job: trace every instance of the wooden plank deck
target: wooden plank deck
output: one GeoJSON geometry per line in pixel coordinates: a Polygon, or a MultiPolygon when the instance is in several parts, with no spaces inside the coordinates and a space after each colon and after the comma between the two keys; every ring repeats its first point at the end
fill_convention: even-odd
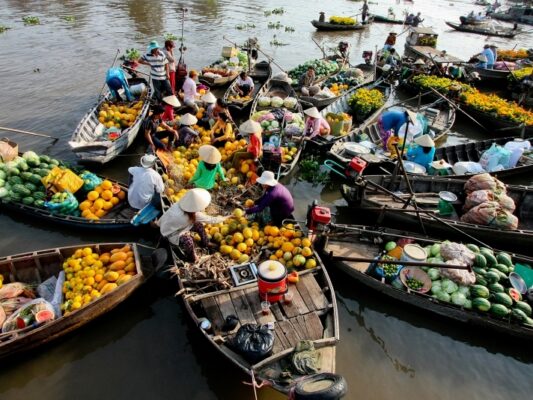
{"type": "MultiPolygon", "coordinates": [[[[377,256],[375,244],[369,245],[358,242],[356,246],[351,243],[346,241],[338,242],[330,240],[327,246],[327,253],[332,252],[332,256],[349,257],[373,258],[377,256]]],[[[368,268],[369,263],[365,262],[346,262],[349,266],[361,272],[365,273],[368,268]]]]}

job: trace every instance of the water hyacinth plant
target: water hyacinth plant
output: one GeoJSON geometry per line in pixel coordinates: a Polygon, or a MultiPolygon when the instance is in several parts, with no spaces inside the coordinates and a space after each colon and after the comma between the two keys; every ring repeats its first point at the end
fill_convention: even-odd
{"type": "Polygon", "coordinates": [[[40,24],[40,21],[39,17],[35,16],[25,16],[27,17],[23,17],[22,20],[23,21],[25,25],[35,25],[40,24]]]}

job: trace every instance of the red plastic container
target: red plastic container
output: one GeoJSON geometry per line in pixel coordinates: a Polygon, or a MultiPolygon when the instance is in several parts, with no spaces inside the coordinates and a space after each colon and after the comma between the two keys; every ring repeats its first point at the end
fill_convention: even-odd
{"type": "Polygon", "coordinates": [[[269,260],[260,264],[258,268],[258,283],[259,295],[261,299],[273,303],[282,300],[284,294],[288,291],[287,278],[287,270],[285,266],[277,261],[269,260]]]}

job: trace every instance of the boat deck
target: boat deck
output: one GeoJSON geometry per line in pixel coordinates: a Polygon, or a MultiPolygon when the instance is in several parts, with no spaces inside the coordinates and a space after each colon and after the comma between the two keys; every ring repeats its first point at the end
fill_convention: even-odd
{"type": "MultiPolygon", "coordinates": [[[[349,241],[329,241],[327,247],[327,252],[330,253],[334,257],[349,257],[372,258],[376,257],[376,246],[373,244],[369,245],[360,243],[355,244],[349,241]]],[[[345,261],[345,263],[354,269],[362,273],[366,273],[370,263],[364,262],[357,262],[345,261]]]]}
{"type": "Polygon", "coordinates": [[[226,318],[231,315],[236,316],[241,324],[266,324],[274,321],[276,338],[274,348],[274,353],[294,347],[301,340],[319,340],[325,336],[324,327],[320,317],[328,311],[330,304],[312,273],[302,274],[298,283],[289,287],[293,295],[293,301],[287,305],[283,301],[271,304],[271,312],[267,315],[262,314],[260,297],[256,285],[238,290],[232,290],[202,299],[201,304],[208,318],[212,323],[215,334],[223,337],[232,335],[236,331],[225,332],[221,329],[226,318]]]}
{"type": "Polygon", "coordinates": [[[410,46],[410,50],[434,62],[439,63],[461,63],[465,61],[459,58],[452,55],[445,53],[444,56],[442,51],[432,47],[428,46],[410,46]]]}

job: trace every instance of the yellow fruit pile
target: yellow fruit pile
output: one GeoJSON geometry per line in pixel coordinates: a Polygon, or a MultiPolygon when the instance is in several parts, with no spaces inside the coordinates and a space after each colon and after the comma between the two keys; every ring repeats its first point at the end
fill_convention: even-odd
{"type": "Polygon", "coordinates": [[[247,95],[248,96],[241,96],[238,94],[234,94],[236,95],[229,95],[228,98],[229,102],[236,102],[243,103],[248,101],[251,100],[251,96],[247,95]]]}
{"type": "Polygon", "coordinates": [[[104,180],[101,184],[92,191],[87,194],[87,200],[83,201],[79,206],[83,218],[97,220],[103,217],[115,206],[125,199],[126,195],[124,191],[122,191],[118,185],[114,186],[112,182],[108,180],[104,180]]]}
{"type": "Polygon", "coordinates": [[[282,162],[285,163],[291,163],[298,150],[298,148],[296,147],[281,147],[282,155],[282,162]]]}
{"type": "Polygon", "coordinates": [[[122,105],[117,105],[110,102],[104,102],[100,108],[98,115],[98,120],[107,128],[115,127],[121,129],[127,128],[134,124],[137,117],[141,110],[143,105],[143,101],[137,101],[130,107],[122,105]]]}
{"type": "Polygon", "coordinates": [[[329,86],[329,90],[336,96],[338,96],[342,94],[347,91],[350,87],[350,86],[346,84],[342,84],[334,83],[333,84],[329,86]]]}
{"type": "Polygon", "coordinates": [[[311,241],[307,238],[303,238],[303,233],[296,227],[292,224],[288,224],[281,228],[274,226],[266,226],[263,231],[265,235],[264,237],[266,246],[274,252],[270,257],[271,260],[279,261],[289,269],[296,268],[305,268],[310,269],[316,267],[317,263],[313,253],[311,241]]]}
{"type": "Polygon", "coordinates": [[[95,253],[92,248],[88,247],[77,249],[72,256],[67,259],[63,264],[63,269],[65,273],[65,281],[62,289],[65,301],[62,305],[62,309],[65,315],[83,307],[102,296],[110,292],[119,286],[129,281],[136,273],[136,267],[133,250],[127,245],[121,248],[117,248],[102,254],[95,253]]]}

